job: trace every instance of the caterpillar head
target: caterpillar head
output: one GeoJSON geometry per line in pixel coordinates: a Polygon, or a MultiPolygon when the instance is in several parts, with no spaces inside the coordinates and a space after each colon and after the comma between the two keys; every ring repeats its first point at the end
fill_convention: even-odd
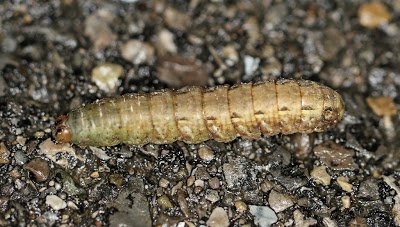
{"type": "Polygon", "coordinates": [[[66,115],[60,115],[56,120],[55,126],[53,129],[53,135],[57,142],[63,143],[67,143],[71,141],[72,137],[72,132],[70,128],[66,124],[67,119],[68,121],[68,116],[66,115]]]}

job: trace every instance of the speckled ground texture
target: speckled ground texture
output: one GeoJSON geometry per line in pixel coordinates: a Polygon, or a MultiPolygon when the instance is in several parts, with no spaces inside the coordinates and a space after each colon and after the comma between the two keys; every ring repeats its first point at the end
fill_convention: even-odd
{"type": "Polygon", "coordinates": [[[400,144],[398,107],[400,80],[400,0],[375,2],[330,0],[312,1],[199,1],[133,1],[56,0],[45,3],[35,1],[0,1],[0,226],[120,226],[312,226],[400,226],[400,144]],[[275,136],[252,141],[237,139],[229,143],[209,141],[194,146],[179,142],[167,145],[120,145],[112,147],[82,147],[66,144],[55,144],[50,132],[56,117],[86,103],[131,92],[149,92],[165,88],[177,88],[191,85],[212,86],[277,78],[306,79],[317,81],[335,89],[345,98],[346,110],[344,120],[336,127],[325,132],[306,135],[275,136]]]}

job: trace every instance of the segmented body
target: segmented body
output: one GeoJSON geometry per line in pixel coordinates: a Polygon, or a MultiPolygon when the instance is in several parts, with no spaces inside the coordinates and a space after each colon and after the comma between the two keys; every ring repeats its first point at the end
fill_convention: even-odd
{"type": "Polygon", "coordinates": [[[206,89],[195,87],[174,91],[166,90],[145,94],[130,94],[111,99],[104,99],[99,101],[71,111],[67,116],[60,117],[56,127],[56,139],[63,142],[70,142],[81,145],[110,146],[121,143],[130,144],[144,144],[148,143],[165,144],[180,140],[190,143],[198,143],[211,139],[222,142],[229,142],[239,136],[246,139],[258,139],[262,134],[269,136],[280,133],[284,134],[317,132],[322,131],[337,124],[343,118],[344,106],[341,96],[333,90],[327,87],[311,81],[301,80],[281,80],[277,81],[266,81],[253,84],[245,83],[232,86],[222,86],[206,89]]]}

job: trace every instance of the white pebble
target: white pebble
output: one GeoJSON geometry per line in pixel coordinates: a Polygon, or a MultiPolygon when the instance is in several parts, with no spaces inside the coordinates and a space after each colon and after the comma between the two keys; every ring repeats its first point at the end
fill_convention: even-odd
{"type": "Polygon", "coordinates": [[[321,184],[325,186],[329,185],[331,182],[331,176],[327,173],[326,168],[325,166],[317,166],[319,167],[315,167],[311,172],[311,177],[319,184],[321,184]]]}
{"type": "Polygon", "coordinates": [[[146,63],[150,64],[154,61],[154,57],[155,51],[152,45],[149,44],[138,40],[130,40],[123,44],[120,48],[121,54],[124,59],[136,65],[146,63]]]}
{"type": "Polygon", "coordinates": [[[216,207],[212,212],[207,222],[206,221],[207,226],[214,227],[228,227],[229,225],[229,220],[228,216],[226,212],[223,208],[219,207],[216,207]]]}
{"type": "Polygon", "coordinates": [[[66,208],[67,204],[66,202],[59,197],[55,195],[49,195],[47,196],[46,197],[46,204],[53,208],[54,210],[58,210],[66,208]]]}
{"type": "Polygon", "coordinates": [[[108,93],[110,93],[115,92],[120,83],[119,79],[123,74],[123,69],[121,65],[109,63],[105,63],[97,66],[92,70],[91,77],[92,81],[102,90],[108,93]]]}
{"type": "Polygon", "coordinates": [[[206,161],[210,161],[214,159],[214,152],[208,147],[205,146],[201,147],[198,151],[199,156],[202,160],[206,161]]]}
{"type": "Polygon", "coordinates": [[[251,205],[249,206],[250,212],[254,217],[254,222],[255,224],[260,226],[261,227],[266,227],[270,226],[274,223],[277,222],[278,218],[273,210],[267,206],[257,206],[251,205]]]}
{"type": "Polygon", "coordinates": [[[203,189],[204,185],[204,181],[202,180],[196,180],[194,183],[196,187],[202,187],[203,189]]]}

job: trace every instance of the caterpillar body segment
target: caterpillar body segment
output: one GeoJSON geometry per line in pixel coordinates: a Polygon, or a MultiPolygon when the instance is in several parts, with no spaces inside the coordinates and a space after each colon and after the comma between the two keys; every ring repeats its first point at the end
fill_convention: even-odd
{"type": "Polygon", "coordinates": [[[221,142],[229,142],[239,136],[246,139],[257,139],[262,135],[269,136],[281,133],[285,134],[319,132],[334,126],[343,118],[344,106],[341,96],[335,91],[327,87],[311,81],[278,80],[253,83],[245,83],[232,86],[222,86],[206,89],[195,87],[181,89],[176,91],[166,90],[145,94],[130,94],[111,99],[104,99],[74,110],[67,114],[59,117],[56,123],[55,132],[56,140],[60,142],[70,142],[84,146],[112,146],[120,143],[131,144],[144,144],[148,143],[163,144],[171,143],[177,140],[181,140],[187,143],[198,143],[211,139],[221,142]]]}
{"type": "Polygon", "coordinates": [[[221,86],[206,90],[203,94],[203,111],[208,131],[210,132],[210,136],[214,139],[219,142],[224,142],[233,140],[237,137],[237,133],[232,122],[231,118],[230,109],[230,105],[228,99],[228,94],[229,86],[221,86]]]}

